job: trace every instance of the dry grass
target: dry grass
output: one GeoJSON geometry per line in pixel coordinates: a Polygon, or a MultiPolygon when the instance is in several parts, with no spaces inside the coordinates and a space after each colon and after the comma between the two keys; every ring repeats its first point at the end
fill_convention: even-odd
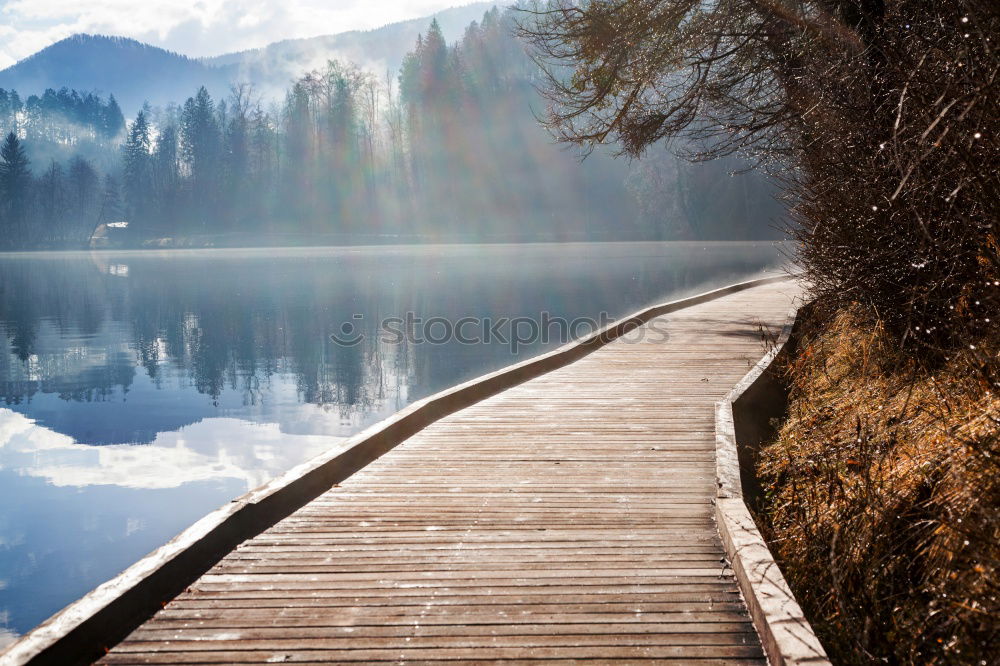
{"type": "Polygon", "coordinates": [[[795,593],[836,663],[996,664],[1000,633],[1000,404],[995,377],[1000,351],[1000,335],[947,358],[933,370],[917,366],[878,322],[867,318],[859,306],[832,312],[815,311],[805,326],[798,353],[787,369],[791,383],[790,415],[774,443],[763,450],[759,472],[768,492],[764,508],[767,535],[795,593]]]}

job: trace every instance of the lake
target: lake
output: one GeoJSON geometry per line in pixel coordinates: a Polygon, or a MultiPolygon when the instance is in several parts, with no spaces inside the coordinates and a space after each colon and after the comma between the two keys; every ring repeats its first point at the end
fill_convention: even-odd
{"type": "Polygon", "coordinates": [[[786,262],[780,243],[679,242],[510,245],[0,254],[0,618],[0,645],[25,631],[161,545],[206,513],[417,399],[563,343],[563,339],[644,307],[776,270],[786,262]]]}

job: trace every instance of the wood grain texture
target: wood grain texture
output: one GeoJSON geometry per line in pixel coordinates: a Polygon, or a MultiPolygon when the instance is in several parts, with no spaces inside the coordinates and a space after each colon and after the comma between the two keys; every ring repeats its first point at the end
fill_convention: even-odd
{"type": "Polygon", "coordinates": [[[764,656],[723,553],[714,518],[715,477],[714,406],[764,353],[760,328],[778,331],[799,289],[792,281],[760,286],[669,314],[652,323],[669,335],[637,331],[573,363],[441,419],[237,549],[100,660],[109,664],[335,663],[660,662],[762,664],[764,656]]]}

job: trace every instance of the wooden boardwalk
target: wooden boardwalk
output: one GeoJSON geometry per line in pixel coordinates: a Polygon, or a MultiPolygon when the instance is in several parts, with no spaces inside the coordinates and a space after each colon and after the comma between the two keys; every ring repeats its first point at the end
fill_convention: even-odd
{"type": "Polygon", "coordinates": [[[778,331],[800,289],[790,280],[749,289],[669,314],[568,366],[529,381],[434,423],[325,494],[238,548],[114,648],[100,663],[441,663],[661,661],[732,664],[765,663],[761,647],[724,556],[714,519],[715,475],[714,405],[764,352],[759,325],[778,331]]]}

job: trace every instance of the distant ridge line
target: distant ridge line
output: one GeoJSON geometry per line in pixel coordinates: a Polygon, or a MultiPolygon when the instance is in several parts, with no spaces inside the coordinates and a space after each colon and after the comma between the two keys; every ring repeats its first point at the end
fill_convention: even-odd
{"type": "Polygon", "coordinates": [[[127,36],[98,33],[74,33],[69,36],[56,41],[40,50],[19,60],[15,63],[0,71],[2,73],[12,69],[23,63],[32,61],[44,53],[48,49],[69,42],[85,44],[89,41],[106,41],[116,45],[123,45],[134,46],[144,50],[160,51],[188,62],[199,63],[219,70],[219,66],[202,62],[202,58],[192,57],[179,52],[144,42],[127,36]]]}

